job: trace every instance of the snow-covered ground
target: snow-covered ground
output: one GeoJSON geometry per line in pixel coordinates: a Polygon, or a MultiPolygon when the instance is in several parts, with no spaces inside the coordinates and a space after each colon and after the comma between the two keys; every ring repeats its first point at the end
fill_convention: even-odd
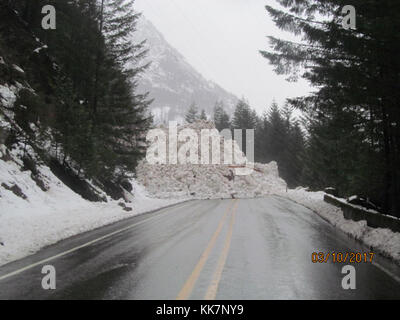
{"type": "MultiPolygon", "coordinates": [[[[130,181],[133,187],[132,193],[126,192],[125,197],[129,203],[122,201],[114,201],[93,185],[97,192],[107,199],[107,203],[96,203],[85,200],[79,195],[74,192],[55,176],[47,166],[39,164],[40,160],[30,146],[17,146],[12,150],[7,150],[3,143],[11,126],[20,133],[24,131],[14,122],[14,105],[21,87],[30,90],[29,84],[22,85],[17,82],[13,85],[7,84],[0,84],[0,205],[0,266],[4,264],[34,253],[44,247],[55,243],[63,239],[139,214],[157,209],[186,200],[185,196],[178,199],[157,199],[149,196],[143,187],[133,179],[130,181]],[[37,165],[38,173],[42,185],[36,183],[29,170],[23,170],[22,149],[27,152],[37,165]],[[133,209],[130,211],[124,210],[124,206],[133,209]],[[49,189],[43,192],[42,188],[49,189]]],[[[40,146],[51,154],[51,148],[45,145],[40,146]]],[[[18,65],[12,67],[22,73],[25,73],[18,65]]],[[[0,63],[5,63],[1,56],[0,63]]],[[[33,125],[32,130],[38,131],[33,125]]]]}
{"type": "Polygon", "coordinates": [[[131,207],[132,211],[126,212],[118,203],[122,201],[114,201],[108,198],[108,203],[96,203],[85,200],[66,186],[45,166],[39,166],[40,176],[49,190],[45,192],[40,189],[31,177],[31,171],[21,171],[22,164],[16,155],[11,152],[12,160],[6,161],[0,159],[0,266],[33,253],[42,248],[74,235],[106,225],[116,221],[183,201],[184,197],[179,200],[169,199],[156,199],[149,197],[146,191],[135,180],[131,181],[133,188],[132,193],[126,196],[132,203],[126,203],[126,207],[131,207]],[[18,196],[11,191],[6,189],[17,185],[24,196],[18,196]]]}
{"type": "Polygon", "coordinates": [[[341,209],[324,201],[324,192],[309,192],[302,188],[298,188],[293,190],[289,190],[284,193],[278,193],[278,195],[288,198],[298,203],[307,207],[319,215],[330,223],[350,236],[360,241],[375,251],[394,260],[396,263],[400,264],[400,233],[391,231],[390,229],[376,228],[368,227],[366,220],[356,222],[352,220],[348,220],[344,218],[343,213],[341,209]]]}

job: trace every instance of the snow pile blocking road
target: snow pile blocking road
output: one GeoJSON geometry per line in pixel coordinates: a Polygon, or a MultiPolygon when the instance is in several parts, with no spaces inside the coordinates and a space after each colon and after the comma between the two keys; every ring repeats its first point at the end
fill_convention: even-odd
{"type": "Polygon", "coordinates": [[[324,201],[324,192],[309,192],[302,188],[297,188],[297,189],[282,193],[280,195],[307,207],[315,212],[334,226],[338,228],[350,236],[360,241],[372,249],[372,250],[390,258],[400,265],[400,233],[391,231],[390,229],[376,228],[367,227],[367,221],[358,221],[348,220],[344,218],[343,213],[341,209],[324,201]]]}
{"type": "MultiPolygon", "coordinates": [[[[148,161],[150,155],[139,164],[137,170],[137,180],[152,194],[162,198],[191,197],[198,199],[229,198],[249,198],[265,196],[282,191],[286,189],[286,183],[279,177],[278,168],[276,162],[272,162],[268,164],[252,163],[246,162],[248,168],[254,166],[253,172],[249,175],[240,175],[236,174],[237,166],[224,164],[224,138],[215,131],[211,135],[215,137],[216,134],[220,140],[219,150],[221,157],[220,164],[196,164],[188,163],[184,164],[180,163],[176,164],[162,163],[153,164],[148,161]]],[[[215,130],[213,123],[206,121],[199,121],[195,123],[180,126],[176,129],[178,134],[186,129],[191,129],[195,131],[199,141],[201,136],[201,130],[206,129],[215,130]]],[[[246,160],[235,141],[233,143],[232,151],[234,159],[243,158],[241,159],[246,160]]],[[[163,126],[159,127],[165,134],[166,144],[166,150],[169,150],[169,128],[163,126]]],[[[209,155],[219,147],[209,143],[209,155]]],[[[198,149],[198,157],[200,162],[201,155],[200,142],[193,147],[198,149]]],[[[184,142],[180,141],[177,145],[177,150],[180,150],[184,142]]],[[[188,143],[195,143],[192,140],[188,143]]]]}

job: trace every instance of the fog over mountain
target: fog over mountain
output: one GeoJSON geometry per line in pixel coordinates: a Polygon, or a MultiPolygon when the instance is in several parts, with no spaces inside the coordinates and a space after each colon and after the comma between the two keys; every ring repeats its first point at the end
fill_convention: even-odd
{"type": "Polygon", "coordinates": [[[136,34],[135,32],[134,41],[147,40],[146,47],[150,50],[145,60],[153,62],[149,68],[142,77],[139,86],[139,91],[150,91],[150,98],[154,98],[151,108],[156,123],[165,122],[172,120],[183,121],[185,113],[191,104],[195,103],[200,110],[204,109],[209,117],[211,116],[214,106],[217,101],[221,101],[225,104],[225,109],[228,113],[232,113],[234,106],[238,100],[236,96],[228,92],[215,83],[206,79],[188,63],[182,55],[166,41],[162,34],[157,30],[151,22],[142,16],[138,24],[136,34]]]}

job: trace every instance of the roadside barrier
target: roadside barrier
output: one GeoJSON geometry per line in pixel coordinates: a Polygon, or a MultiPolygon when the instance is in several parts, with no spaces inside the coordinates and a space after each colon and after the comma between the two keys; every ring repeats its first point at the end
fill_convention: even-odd
{"type": "Polygon", "coordinates": [[[345,219],[350,219],[356,221],[366,220],[368,226],[376,228],[387,228],[395,232],[400,232],[400,219],[371,210],[364,209],[345,202],[342,200],[328,194],[324,194],[324,201],[331,204],[341,208],[343,212],[345,219]]]}

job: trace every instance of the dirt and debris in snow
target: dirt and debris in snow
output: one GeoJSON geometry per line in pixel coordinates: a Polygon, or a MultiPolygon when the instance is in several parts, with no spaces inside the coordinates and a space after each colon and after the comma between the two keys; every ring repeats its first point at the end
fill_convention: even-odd
{"type": "MultiPolygon", "coordinates": [[[[265,196],[286,189],[286,182],[279,177],[278,168],[276,162],[272,162],[268,164],[252,163],[246,162],[249,168],[254,167],[253,172],[249,175],[240,175],[236,174],[235,166],[224,164],[224,138],[216,133],[212,133],[218,135],[220,139],[219,149],[221,157],[220,164],[151,164],[145,159],[140,162],[137,169],[137,179],[151,194],[161,198],[182,197],[190,197],[198,199],[231,198],[251,198],[265,196]]],[[[199,121],[195,123],[178,126],[177,130],[178,134],[183,130],[188,129],[193,129],[196,133],[199,141],[202,129],[215,129],[214,123],[206,121],[199,121]]],[[[239,158],[246,160],[235,141],[233,143],[233,155],[234,159],[239,158]]],[[[159,128],[165,132],[166,138],[166,150],[169,150],[169,127],[160,126],[159,128]]],[[[215,148],[210,142],[209,149],[210,156],[215,148]]],[[[185,142],[179,142],[176,149],[179,150],[185,142]]],[[[201,158],[200,142],[199,144],[198,157],[201,158]]]]}

